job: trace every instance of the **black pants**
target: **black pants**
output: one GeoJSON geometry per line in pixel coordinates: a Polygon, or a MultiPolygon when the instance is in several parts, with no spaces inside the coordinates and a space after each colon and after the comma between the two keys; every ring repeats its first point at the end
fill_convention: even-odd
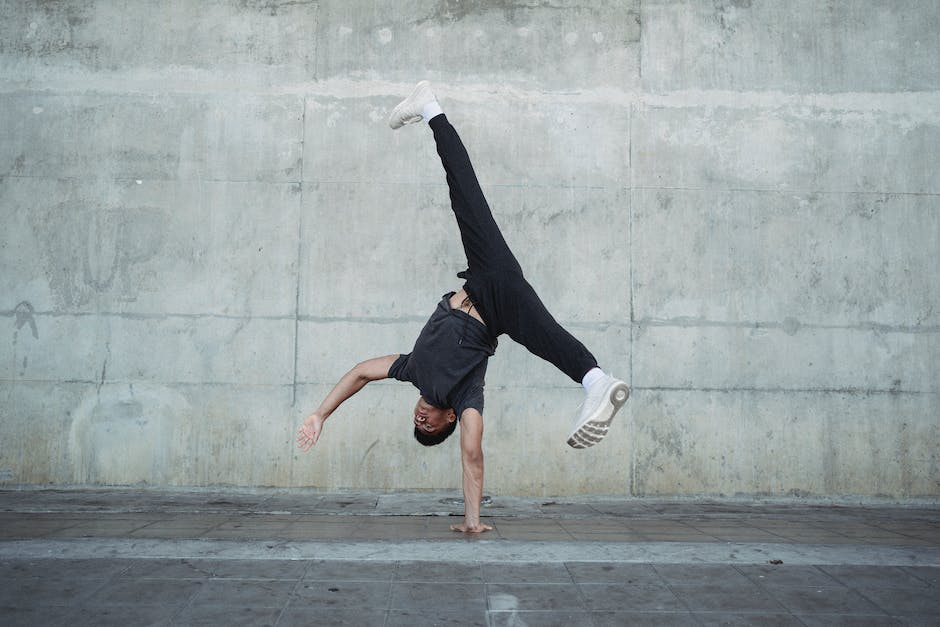
{"type": "Polygon", "coordinates": [[[429,121],[447,178],[452,206],[458,225],[468,264],[468,271],[457,276],[467,279],[464,287],[488,328],[496,336],[506,334],[534,354],[548,361],[579,384],[589,370],[597,366],[596,360],[583,344],[557,323],[523,275],[522,269],[506,243],[485,199],[465,148],[456,131],[444,115],[440,114],[429,121]]]}

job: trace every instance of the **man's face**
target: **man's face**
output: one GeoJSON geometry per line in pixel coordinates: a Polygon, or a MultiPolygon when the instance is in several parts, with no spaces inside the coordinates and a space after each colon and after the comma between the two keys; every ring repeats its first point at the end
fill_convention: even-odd
{"type": "Polygon", "coordinates": [[[443,430],[445,426],[454,421],[456,417],[453,411],[449,409],[441,409],[433,406],[428,403],[420,396],[414,410],[414,423],[417,428],[426,433],[431,434],[436,434],[443,430]]]}

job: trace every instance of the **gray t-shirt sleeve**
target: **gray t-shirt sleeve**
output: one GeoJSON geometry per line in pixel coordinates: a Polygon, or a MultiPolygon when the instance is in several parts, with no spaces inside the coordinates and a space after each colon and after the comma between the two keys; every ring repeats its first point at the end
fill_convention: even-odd
{"type": "Polygon", "coordinates": [[[487,363],[484,361],[471,372],[453,400],[455,414],[460,418],[464,410],[468,408],[472,408],[477,410],[482,416],[484,409],[484,396],[485,376],[487,363]]]}
{"type": "Polygon", "coordinates": [[[482,386],[473,386],[459,399],[454,404],[454,411],[459,420],[466,409],[471,408],[476,409],[482,416],[484,408],[484,395],[482,386]]]}
{"type": "Polygon", "coordinates": [[[398,358],[394,361],[388,372],[388,376],[402,382],[409,382],[414,383],[411,375],[410,360],[411,353],[407,354],[400,354],[398,358]]]}

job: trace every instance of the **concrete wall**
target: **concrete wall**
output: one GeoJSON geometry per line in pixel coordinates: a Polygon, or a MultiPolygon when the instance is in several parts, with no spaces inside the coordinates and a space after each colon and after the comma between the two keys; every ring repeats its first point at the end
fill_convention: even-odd
{"type": "Polygon", "coordinates": [[[782,495],[937,497],[940,491],[940,6],[932,0],[561,0],[557,2],[457,0],[159,0],[0,1],[0,328],[0,483],[283,486],[388,489],[460,488],[457,441],[427,451],[410,440],[410,412],[417,393],[406,383],[373,384],[334,415],[314,453],[296,454],[292,434],[339,376],[359,359],[407,350],[441,293],[460,286],[454,274],[465,266],[429,129],[388,130],[384,118],[418,78],[429,78],[468,146],[493,209],[534,284],[556,316],[592,348],[605,368],[631,382],[634,396],[607,440],[591,451],[570,451],[563,442],[582,394],[577,386],[505,338],[490,365],[486,414],[487,494],[782,495]]]}

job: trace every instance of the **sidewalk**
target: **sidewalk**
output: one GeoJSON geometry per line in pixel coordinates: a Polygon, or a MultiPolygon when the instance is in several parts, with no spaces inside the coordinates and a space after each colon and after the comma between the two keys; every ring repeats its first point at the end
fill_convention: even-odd
{"type": "Polygon", "coordinates": [[[7,625],[331,625],[940,625],[940,506],[844,506],[798,502],[672,501],[604,498],[529,499],[495,496],[481,511],[494,531],[469,538],[448,530],[463,508],[455,493],[336,494],[279,490],[234,491],[184,490],[166,492],[116,489],[64,491],[0,491],[0,623],[7,625]]]}

